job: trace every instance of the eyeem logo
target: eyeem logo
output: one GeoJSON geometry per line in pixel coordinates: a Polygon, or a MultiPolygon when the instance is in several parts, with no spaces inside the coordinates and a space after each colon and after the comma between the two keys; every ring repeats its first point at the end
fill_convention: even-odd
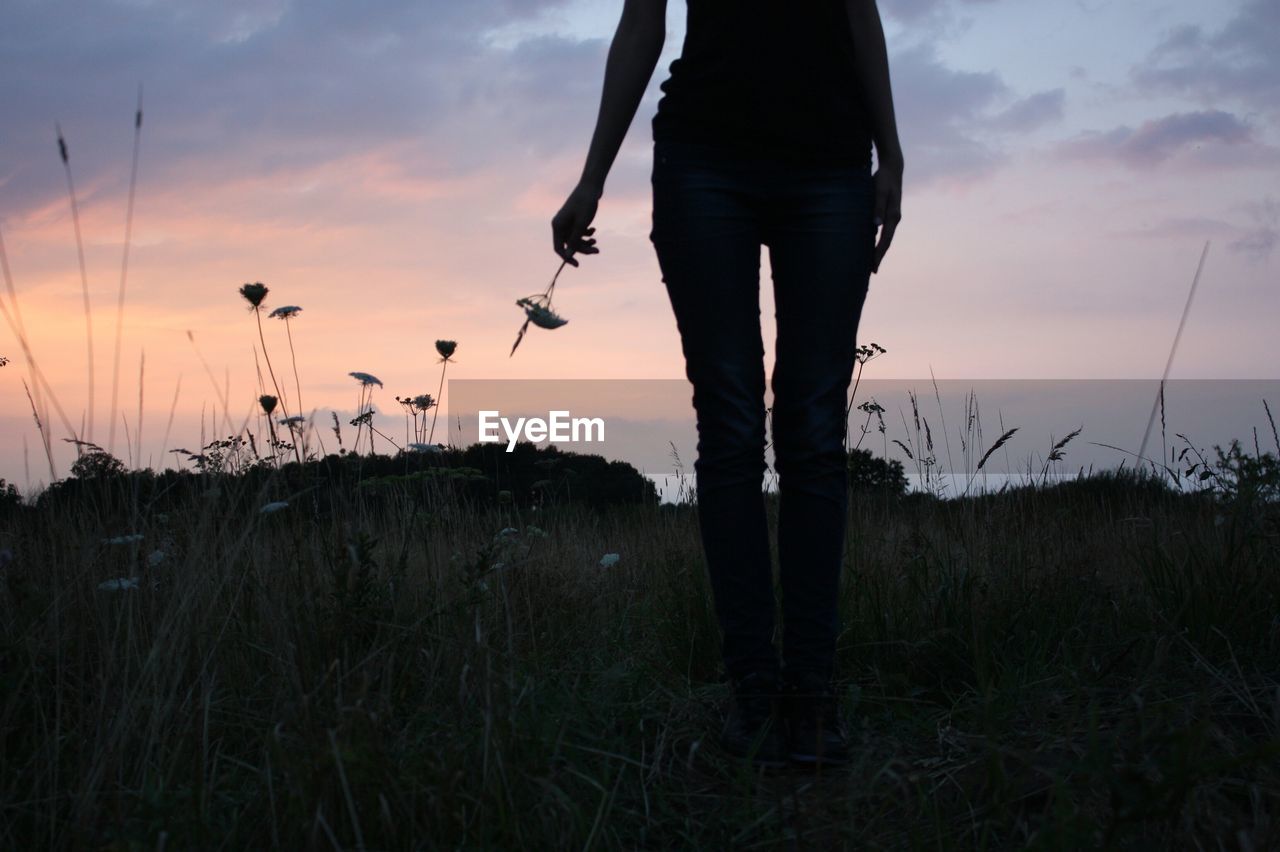
{"type": "Polygon", "coordinates": [[[604,422],[602,418],[571,418],[567,410],[555,410],[548,412],[548,419],[519,417],[514,424],[494,410],[481,410],[479,414],[479,441],[483,443],[495,443],[503,440],[498,433],[500,427],[507,437],[507,452],[512,452],[517,441],[521,438],[534,443],[544,440],[581,442],[599,442],[604,440],[604,422]]]}

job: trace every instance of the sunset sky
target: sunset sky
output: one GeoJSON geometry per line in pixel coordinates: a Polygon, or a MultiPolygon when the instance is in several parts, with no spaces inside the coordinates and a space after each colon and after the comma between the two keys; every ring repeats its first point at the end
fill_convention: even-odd
{"type": "MultiPolygon", "coordinates": [[[[650,242],[651,120],[668,66],[683,41],[685,3],[671,0],[665,51],[610,177],[595,221],[600,252],[562,274],[553,303],[570,323],[554,331],[532,329],[512,359],[507,354],[523,317],[513,300],[543,290],[560,261],[551,251],[550,222],[581,170],[598,108],[605,58],[622,0],[390,0],[368,3],[267,0],[86,2],[5,0],[0,28],[0,230],[34,355],[75,423],[86,408],[85,329],[75,239],[54,127],[65,131],[79,200],[94,323],[98,418],[92,437],[105,442],[135,101],[141,82],[146,105],[123,337],[121,405],[136,429],[140,356],[145,350],[143,460],[163,464],[165,449],[198,444],[201,407],[218,407],[201,354],[220,381],[229,372],[233,414],[242,420],[257,394],[254,319],[235,290],[251,280],[269,285],[268,306],[302,305],[293,329],[305,406],[351,416],[358,394],[348,371],[371,372],[384,382],[374,402],[398,419],[394,395],[437,392],[436,338],[458,340],[455,378],[681,378],[684,367],[676,328],[650,242]],[[160,441],[180,375],[177,415],[167,448],[160,441]]],[[[1205,241],[1213,243],[1172,376],[1180,378],[1276,378],[1277,247],[1280,211],[1280,5],[1273,1],[881,0],[905,163],[903,223],[869,295],[859,337],[889,350],[874,366],[877,377],[1002,378],[1158,378],[1205,241]]],[[[0,330],[0,476],[24,489],[49,477],[22,384],[29,367],[10,328],[0,330]]],[[[283,323],[271,322],[266,340],[278,372],[289,372],[283,323]]],[[[761,254],[766,363],[773,357],[767,250],[761,254]]],[[[60,476],[73,458],[54,416],[60,476]]]]}

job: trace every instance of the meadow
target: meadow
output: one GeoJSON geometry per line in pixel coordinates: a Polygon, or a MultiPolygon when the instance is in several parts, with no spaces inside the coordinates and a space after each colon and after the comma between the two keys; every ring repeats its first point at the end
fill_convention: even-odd
{"type": "Polygon", "coordinates": [[[692,503],[658,505],[650,485],[603,463],[522,444],[518,462],[477,447],[379,458],[352,454],[240,471],[130,472],[99,457],[27,504],[10,495],[1,513],[0,842],[7,848],[187,849],[678,848],[1273,848],[1280,838],[1280,558],[1276,456],[1227,453],[1206,468],[1209,487],[1189,494],[1141,472],[1097,474],[1071,482],[947,500],[853,479],[837,670],[856,760],[840,770],[757,772],[719,752],[716,739],[729,691],[719,665],[717,632],[692,503]]]}
{"type": "MultiPolygon", "coordinates": [[[[117,295],[109,416],[95,418],[93,318],[67,150],[59,138],[80,257],[86,332],[87,412],[78,429],[36,361],[6,262],[4,318],[20,345],[26,393],[53,484],[26,497],[0,482],[0,846],[17,849],[853,848],[878,849],[1277,848],[1280,836],[1280,465],[1275,454],[1234,444],[1209,458],[1186,447],[1145,465],[1049,484],[1048,474],[1079,430],[1058,441],[1022,485],[987,494],[906,493],[902,469],[853,446],[837,673],[856,758],[841,770],[759,772],[721,753],[716,742],[729,693],[719,661],[718,632],[700,547],[696,502],[659,503],[653,484],[625,463],[520,444],[510,456],[494,446],[449,447],[435,442],[438,399],[456,342],[436,341],[442,369],[437,393],[403,398],[404,442],[374,415],[375,375],[356,372],[355,439],[333,413],[333,447],[308,416],[292,345],[293,304],[266,313],[264,284],[243,285],[260,356],[255,399],[233,400],[198,351],[220,409],[195,450],[176,449],[185,470],[143,467],[141,374],[133,433],[118,401],[130,225],[117,295]],[[55,466],[55,440],[73,443],[77,459],[65,478],[55,466]],[[272,363],[262,315],[282,321],[288,361],[279,334],[272,363]],[[109,424],[106,449],[92,442],[95,419],[109,424]],[[113,456],[119,424],[129,465],[113,456]],[[251,406],[242,422],[231,404],[251,406]]],[[[893,440],[927,484],[940,466],[931,429],[912,398],[914,429],[893,440]]],[[[544,292],[519,299],[526,323],[553,330],[565,321],[550,308],[555,278],[544,292]]],[[[989,444],[966,437],[964,473],[976,475],[1013,432],[989,444]]],[[[868,399],[861,437],[889,443],[881,406],[868,399]]],[[[883,348],[864,348],[858,374],[883,348]]]]}

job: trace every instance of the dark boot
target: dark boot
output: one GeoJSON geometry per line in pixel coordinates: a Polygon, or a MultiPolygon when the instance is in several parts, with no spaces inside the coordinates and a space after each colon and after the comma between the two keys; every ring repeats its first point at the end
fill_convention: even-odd
{"type": "Polygon", "coordinates": [[[768,674],[754,673],[735,683],[733,698],[721,737],[721,746],[730,754],[750,760],[756,766],[779,768],[787,765],[787,755],[778,712],[778,684],[776,678],[768,674]]]}
{"type": "Polygon", "coordinates": [[[832,682],[817,675],[798,673],[784,674],[780,711],[784,722],[786,746],[790,760],[809,765],[840,765],[849,762],[848,736],[839,715],[838,700],[832,682]]]}

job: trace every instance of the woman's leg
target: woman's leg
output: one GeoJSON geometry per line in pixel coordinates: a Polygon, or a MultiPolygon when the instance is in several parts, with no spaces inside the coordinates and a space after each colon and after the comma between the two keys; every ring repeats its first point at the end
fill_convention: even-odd
{"type": "Polygon", "coordinates": [[[812,674],[825,681],[832,677],[839,624],[837,607],[848,497],[844,436],[847,395],[855,362],[857,329],[868,288],[874,240],[872,177],[862,169],[803,169],[788,172],[771,198],[765,230],[773,274],[777,325],[776,355],[771,381],[774,397],[772,426],[780,495],[778,538],[783,617],[783,659],[786,672],[812,674]]]}
{"type": "Polygon", "coordinates": [[[688,379],[692,382],[698,434],[695,466],[699,524],[723,642],[723,658],[728,675],[736,682],[756,671],[776,675],[779,667],[773,639],[775,604],[767,527],[762,491],[765,443],[764,374],[759,302],[760,245],[759,208],[750,192],[749,173],[714,154],[694,154],[690,149],[656,145],[653,176],[653,227],[651,236],[680,334],[688,379]]]}

